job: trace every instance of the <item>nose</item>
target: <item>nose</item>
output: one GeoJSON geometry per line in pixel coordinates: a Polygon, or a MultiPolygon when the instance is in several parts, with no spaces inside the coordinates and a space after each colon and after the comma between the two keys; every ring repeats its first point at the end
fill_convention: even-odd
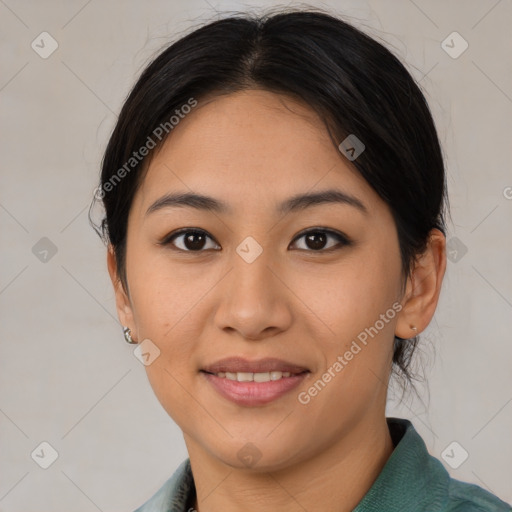
{"type": "Polygon", "coordinates": [[[215,314],[215,322],[218,328],[230,333],[238,333],[241,338],[254,341],[266,339],[288,329],[292,320],[289,289],[282,282],[286,280],[280,273],[278,268],[267,257],[265,250],[252,262],[245,261],[237,252],[233,256],[233,267],[217,291],[219,304],[215,314]]]}

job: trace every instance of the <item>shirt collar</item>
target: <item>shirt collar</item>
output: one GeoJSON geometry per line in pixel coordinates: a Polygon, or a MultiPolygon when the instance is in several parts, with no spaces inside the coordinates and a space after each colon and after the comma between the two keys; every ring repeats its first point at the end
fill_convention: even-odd
{"type": "Polygon", "coordinates": [[[396,512],[406,510],[427,510],[431,512],[435,512],[443,510],[446,503],[450,478],[448,473],[439,460],[430,455],[424,442],[409,420],[391,417],[386,419],[395,447],[393,451],[376,480],[363,498],[352,512],[396,512]]]}

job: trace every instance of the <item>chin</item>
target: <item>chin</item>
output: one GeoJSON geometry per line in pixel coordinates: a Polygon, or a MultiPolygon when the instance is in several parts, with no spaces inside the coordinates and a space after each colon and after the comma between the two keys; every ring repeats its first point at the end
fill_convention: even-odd
{"type": "Polygon", "coordinates": [[[210,452],[210,453],[225,465],[235,469],[246,469],[257,473],[281,470],[294,464],[299,458],[295,452],[296,448],[293,443],[285,445],[281,442],[282,438],[277,438],[271,442],[267,439],[263,438],[261,440],[249,441],[245,438],[240,440],[232,439],[228,443],[224,443],[220,452],[218,441],[210,452]]]}

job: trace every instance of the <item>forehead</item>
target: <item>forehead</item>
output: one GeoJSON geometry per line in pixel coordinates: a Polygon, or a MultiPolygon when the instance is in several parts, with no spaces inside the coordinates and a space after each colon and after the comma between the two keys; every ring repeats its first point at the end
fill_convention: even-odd
{"type": "Polygon", "coordinates": [[[152,160],[141,187],[140,200],[146,205],[157,196],[177,188],[182,191],[192,191],[223,198],[229,203],[242,206],[251,198],[258,201],[259,207],[269,207],[284,198],[308,191],[337,187],[356,195],[370,197],[372,205],[379,199],[372,189],[334,145],[323,122],[312,108],[289,97],[261,90],[249,90],[199,101],[198,106],[180,121],[152,160]]]}

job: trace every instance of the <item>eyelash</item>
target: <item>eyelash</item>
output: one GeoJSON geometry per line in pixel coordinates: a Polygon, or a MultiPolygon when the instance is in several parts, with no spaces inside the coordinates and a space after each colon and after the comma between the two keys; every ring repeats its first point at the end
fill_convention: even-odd
{"type": "MultiPolygon", "coordinates": [[[[336,238],[338,240],[338,244],[332,247],[325,249],[314,250],[310,249],[298,249],[300,250],[313,253],[323,253],[335,251],[352,244],[352,241],[344,235],[334,230],[323,228],[312,228],[300,233],[294,239],[292,243],[310,234],[317,234],[319,233],[336,238]]],[[[205,235],[212,240],[215,240],[205,231],[200,229],[188,228],[184,228],[169,234],[158,245],[167,246],[173,245],[172,250],[175,250],[187,253],[196,253],[205,252],[207,249],[203,249],[196,251],[186,249],[182,249],[174,246],[173,241],[180,236],[187,234],[205,235]]]]}

